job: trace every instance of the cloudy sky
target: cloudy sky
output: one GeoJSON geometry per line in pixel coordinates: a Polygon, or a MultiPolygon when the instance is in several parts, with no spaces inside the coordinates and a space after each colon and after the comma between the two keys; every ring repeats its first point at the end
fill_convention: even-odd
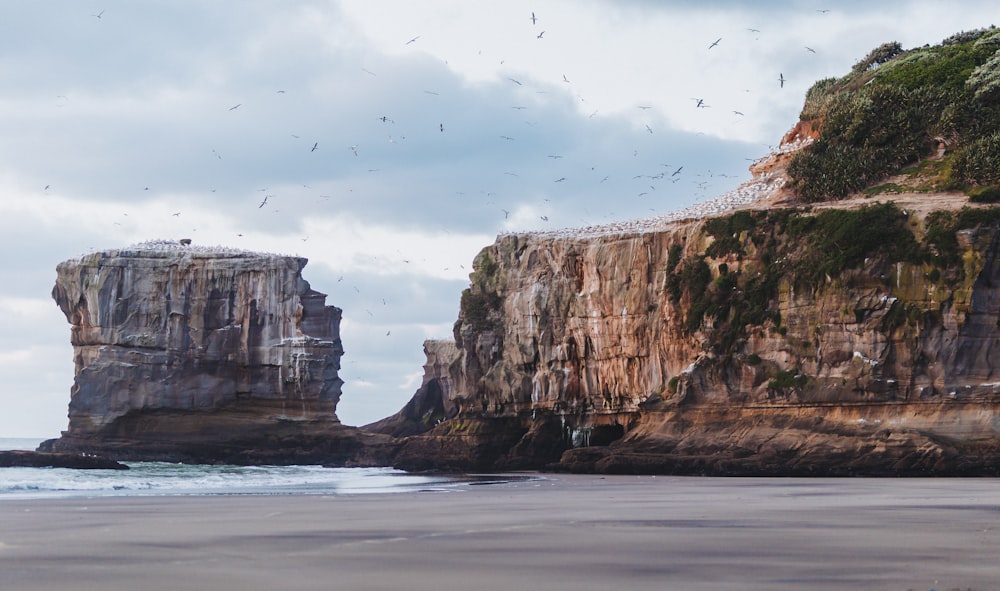
{"type": "Polygon", "coordinates": [[[0,237],[5,253],[0,267],[0,436],[55,436],[64,428],[73,370],[68,324],[50,297],[57,263],[87,252],[155,239],[192,238],[196,243],[308,256],[304,277],[342,311],[344,395],[337,413],[346,424],[363,424],[398,411],[420,383],[424,339],[450,337],[473,257],[499,233],[589,225],[675,210],[718,195],[748,179],[749,162],[764,155],[796,121],[806,91],[817,79],[844,74],[876,45],[894,40],[909,48],[940,41],[955,32],[995,25],[995,0],[838,1],[446,0],[213,0],[13,0],[0,4],[0,237]]]}

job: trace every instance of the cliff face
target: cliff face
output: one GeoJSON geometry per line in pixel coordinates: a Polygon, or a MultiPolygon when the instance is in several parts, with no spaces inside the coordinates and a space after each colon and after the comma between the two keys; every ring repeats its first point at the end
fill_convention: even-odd
{"type": "MultiPolygon", "coordinates": [[[[407,442],[396,461],[402,467],[427,467],[436,463],[463,468],[544,467],[585,471],[738,474],[993,474],[1000,466],[997,411],[1000,400],[1000,214],[995,209],[936,211],[870,200],[828,211],[763,207],[711,216],[601,231],[502,236],[477,257],[455,330],[460,356],[452,366],[449,399],[456,417],[407,442]]],[[[914,204],[928,198],[912,194],[914,204]]]]}
{"type": "Polygon", "coordinates": [[[69,429],[49,449],[98,451],[125,458],[213,461],[299,461],[321,447],[327,455],[322,461],[347,461],[346,448],[356,447],[353,431],[340,426],[335,413],[342,382],[338,376],[342,347],[339,334],[340,309],[325,305],[325,295],[311,289],[300,273],[307,259],[216,248],[202,248],[168,241],[88,254],[59,264],[52,295],[70,323],[76,373],[69,408],[69,429]]]}

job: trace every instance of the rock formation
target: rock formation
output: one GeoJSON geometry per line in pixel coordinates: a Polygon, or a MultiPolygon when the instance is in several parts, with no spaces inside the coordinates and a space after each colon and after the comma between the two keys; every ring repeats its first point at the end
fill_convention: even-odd
{"type": "Polygon", "coordinates": [[[727,195],[668,215],[598,227],[501,236],[477,256],[454,332],[459,355],[450,365],[443,406],[454,409],[453,416],[405,442],[395,459],[399,467],[473,469],[541,468],[609,472],[790,475],[997,474],[1000,468],[1000,227],[1000,191],[999,104],[996,99],[1000,32],[992,28],[960,33],[938,44],[909,50],[877,48],[842,78],[819,80],[807,94],[800,119],[775,153],[751,166],[754,179],[727,195]]]}
{"type": "Polygon", "coordinates": [[[111,470],[129,470],[128,466],[116,461],[91,455],[75,453],[50,453],[34,451],[16,450],[12,451],[0,451],[0,467],[66,468],[88,470],[96,469],[111,470]]]}
{"type": "Polygon", "coordinates": [[[366,431],[386,434],[395,437],[403,437],[423,433],[448,418],[454,417],[458,411],[451,399],[451,365],[458,359],[459,353],[454,341],[428,340],[423,345],[427,361],[424,366],[424,376],[420,387],[408,403],[396,414],[361,428],[366,431]]]}
{"type": "Polygon", "coordinates": [[[123,249],[91,253],[59,264],[53,297],[71,325],[75,372],[69,408],[69,427],[59,439],[44,444],[46,450],[101,452],[117,459],[164,459],[180,461],[382,463],[367,456],[363,440],[372,437],[340,425],[335,413],[342,383],[338,375],[343,350],[339,334],[340,309],[325,305],[326,296],[312,289],[301,275],[305,258],[192,246],[174,242],[150,242],[123,249]]]}
{"type": "MultiPolygon", "coordinates": [[[[650,219],[602,229],[503,235],[478,255],[455,329],[459,357],[449,367],[449,387],[441,391],[454,417],[407,441],[395,461],[403,468],[501,469],[538,468],[587,471],[728,474],[992,474],[1000,471],[1000,360],[1000,211],[994,208],[968,209],[965,195],[892,195],[892,201],[873,198],[827,210],[774,206],[787,199],[780,156],[755,166],[761,199],[737,211],[687,219],[650,219]]],[[[793,133],[786,142],[808,143],[793,133]]]]}

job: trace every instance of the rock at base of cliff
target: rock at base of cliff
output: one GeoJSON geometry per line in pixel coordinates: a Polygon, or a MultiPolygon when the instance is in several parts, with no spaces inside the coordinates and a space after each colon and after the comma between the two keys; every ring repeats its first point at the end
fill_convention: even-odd
{"type": "Polygon", "coordinates": [[[0,467],[25,467],[87,469],[128,470],[128,466],[113,460],[98,456],[74,453],[66,453],[17,450],[15,451],[0,451],[0,467]]]}
{"type": "Polygon", "coordinates": [[[96,454],[122,461],[162,461],[188,463],[251,465],[278,465],[319,464],[331,466],[382,466],[390,464],[399,442],[388,436],[370,433],[329,421],[260,421],[258,417],[230,413],[160,412],[132,413],[116,422],[113,430],[103,432],[99,437],[79,436],[66,432],[58,439],[45,442],[41,451],[96,454]]]}

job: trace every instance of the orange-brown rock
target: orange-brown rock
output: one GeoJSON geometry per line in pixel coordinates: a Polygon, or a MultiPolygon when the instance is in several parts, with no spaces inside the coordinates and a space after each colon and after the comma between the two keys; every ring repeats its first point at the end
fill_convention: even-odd
{"type": "Polygon", "coordinates": [[[817,252],[818,212],[805,209],[772,209],[671,222],[631,232],[505,234],[478,255],[454,333],[461,356],[452,364],[447,402],[456,409],[454,417],[405,443],[397,461],[403,467],[432,467],[439,456],[449,468],[541,468],[602,472],[843,475],[854,474],[996,474],[1000,466],[1000,215],[928,238],[935,214],[868,202],[860,214],[881,215],[887,226],[862,226],[867,236],[847,236],[842,245],[817,252]],[[815,268],[841,248],[850,253],[854,242],[867,244],[872,251],[834,273],[816,277],[815,268]],[[718,229],[741,223],[750,225],[726,235],[718,229]],[[902,252],[911,239],[918,254],[902,252]],[[942,262],[945,245],[955,257],[942,262]]]}

